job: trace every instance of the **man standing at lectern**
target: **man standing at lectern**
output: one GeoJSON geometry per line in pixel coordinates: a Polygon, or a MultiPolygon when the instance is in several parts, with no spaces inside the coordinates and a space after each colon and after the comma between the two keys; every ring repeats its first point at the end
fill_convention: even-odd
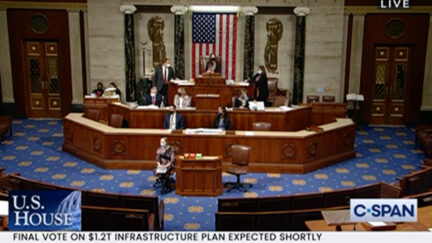
{"type": "Polygon", "coordinates": [[[164,104],[166,107],[168,104],[168,84],[171,79],[176,79],[174,71],[172,67],[170,67],[170,60],[169,58],[165,58],[164,62],[160,65],[156,67],[153,79],[154,84],[157,88],[158,93],[162,95],[164,104]]]}

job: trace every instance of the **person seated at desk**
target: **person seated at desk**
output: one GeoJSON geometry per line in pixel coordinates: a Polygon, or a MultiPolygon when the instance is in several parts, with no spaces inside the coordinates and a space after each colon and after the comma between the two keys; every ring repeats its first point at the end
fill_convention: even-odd
{"type": "Polygon", "coordinates": [[[109,88],[115,88],[115,95],[116,93],[119,97],[120,99],[121,97],[121,92],[117,87],[117,85],[113,82],[112,81],[109,85],[109,88]]]}
{"type": "Polygon", "coordinates": [[[260,65],[257,72],[253,77],[251,81],[251,82],[255,84],[255,88],[258,89],[258,95],[256,99],[258,101],[263,101],[265,104],[269,95],[268,85],[268,81],[265,69],[266,68],[262,65],[260,65]]]}
{"type": "Polygon", "coordinates": [[[156,182],[154,186],[155,187],[157,183],[160,183],[162,187],[162,194],[164,194],[171,191],[170,182],[170,176],[174,173],[175,163],[175,151],[173,147],[168,144],[168,138],[164,137],[160,139],[160,146],[156,152],[156,159],[157,165],[153,173],[158,177],[156,182]]]}
{"type": "Polygon", "coordinates": [[[232,128],[232,123],[225,108],[226,107],[218,107],[218,113],[214,120],[213,124],[213,128],[221,128],[225,130],[231,130],[232,128]]]}
{"type": "Polygon", "coordinates": [[[188,94],[187,96],[186,90],[182,87],[178,88],[178,92],[175,96],[174,99],[174,104],[176,107],[177,108],[185,108],[190,107],[191,103],[191,98],[188,94]]]}
{"type": "Polygon", "coordinates": [[[165,115],[164,124],[164,128],[167,129],[175,130],[178,129],[183,129],[184,127],[184,120],[182,115],[181,114],[176,112],[176,108],[174,106],[170,106],[169,109],[169,113],[165,115]]]}
{"type": "Polygon", "coordinates": [[[98,82],[97,85],[97,89],[95,89],[91,92],[94,94],[98,97],[101,97],[103,95],[104,91],[103,84],[100,82],[98,82]]]}
{"type": "Polygon", "coordinates": [[[211,53],[209,59],[209,60],[206,64],[205,69],[205,73],[219,73],[221,72],[220,68],[221,70],[220,64],[217,59],[215,53],[211,53]]]}
{"type": "Polygon", "coordinates": [[[163,100],[162,95],[157,92],[157,88],[156,87],[152,87],[150,91],[150,94],[148,94],[140,99],[139,105],[151,105],[160,106],[163,100]]]}
{"type": "Polygon", "coordinates": [[[247,109],[249,108],[249,104],[248,103],[251,99],[249,95],[248,97],[247,90],[243,88],[239,91],[241,92],[240,96],[236,97],[234,103],[234,107],[236,108],[247,109]]]}

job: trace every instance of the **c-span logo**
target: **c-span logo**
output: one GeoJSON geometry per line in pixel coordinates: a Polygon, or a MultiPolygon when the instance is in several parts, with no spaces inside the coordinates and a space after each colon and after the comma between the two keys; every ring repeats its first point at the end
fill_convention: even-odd
{"type": "Polygon", "coordinates": [[[81,230],[81,191],[62,191],[12,191],[9,195],[9,229],[18,231],[35,230],[42,230],[46,231],[53,230],[65,230],[69,231],[74,230],[81,230]]]}
{"type": "Polygon", "coordinates": [[[373,222],[377,221],[394,222],[417,222],[417,199],[350,199],[350,222],[373,222]]]}

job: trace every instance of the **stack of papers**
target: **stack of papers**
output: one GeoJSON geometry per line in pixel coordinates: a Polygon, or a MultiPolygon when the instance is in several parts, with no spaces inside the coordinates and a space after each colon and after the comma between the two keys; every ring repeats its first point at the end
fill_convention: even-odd
{"type": "Polygon", "coordinates": [[[348,101],[364,101],[364,96],[361,94],[350,93],[346,95],[347,102],[348,101]]]}
{"type": "Polygon", "coordinates": [[[203,128],[199,128],[195,129],[186,129],[185,132],[187,134],[223,134],[224,132],[224,130],[223,129],[219,129],[203,128]]]}

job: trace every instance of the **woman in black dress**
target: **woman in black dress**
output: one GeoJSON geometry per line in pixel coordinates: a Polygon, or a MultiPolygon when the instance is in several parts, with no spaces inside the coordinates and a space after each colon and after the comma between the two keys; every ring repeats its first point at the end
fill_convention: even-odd
{"type": "Polygon", "coordinates": [[[263,65],[259,65],[257,73],[253,76],[252,81],[250,82],[255,84],[255,88],[259,91],[258,92],[256,100],[259,101],[263,101],[265,104],[269,95],[268,85],[268,81],[266,73],[265,68],[263,65]]]}

